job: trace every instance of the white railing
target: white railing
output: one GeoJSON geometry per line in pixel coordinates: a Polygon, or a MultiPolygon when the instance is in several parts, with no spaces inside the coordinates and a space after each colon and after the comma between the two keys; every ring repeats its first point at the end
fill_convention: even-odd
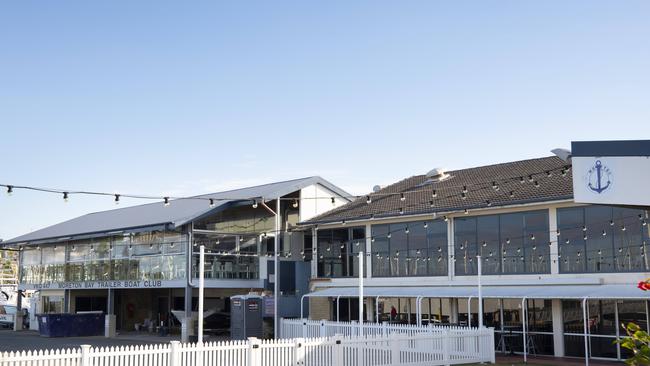
{"type": "Polygon", "coordinates": [[[404,324],[374,323],[365,323],[360,327],[358,322],[341,322],[321,320],[297,319],[281,319],[280,327],[281,331],[280,333],[281,337],[286,339],[302,337],[330,337],[338,334],[349,337],[359,336],[362,328],[363,336],[385,336],[393,334],[410,335],[422,334],[423,333],[430,334],[449,330],[470,335],[479,330],[477,327],[450,326],[444,325],[414,325],[404,324]]]}
{"type": "Polygon", "coordinates": [[[352,338],[339,336],[323,338],[304,338],[273,340],[262,340],[251,338],[245,341],[207,342],[201,346],[197,344],[182,344],[174,340],[169,344],[117,347],[92,347],[85,345],[78,349],[50,350],[0,353],[0,366],[199,366],[203,365],[218,366],[396,366],[400,365],[417,366],[430,366],[485,362],[494,362],[494,333],[492,328],[484,328],[469,336],[450,329],[430,334],[374,336],[361,338],[352,338]]]}

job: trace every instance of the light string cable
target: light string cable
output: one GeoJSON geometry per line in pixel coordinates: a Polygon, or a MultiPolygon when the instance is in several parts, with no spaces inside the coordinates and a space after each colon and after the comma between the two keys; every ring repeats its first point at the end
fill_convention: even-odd
{"type": "MultiPolygon", "coordinates": [[[[264,197],[212,197],[208,194],[197,196],[166,196],[135,194],[100,192],[102,191],[77,190],[53,188],[45,188],[33,186],[6,184],[2,183],[0,186],[6,189],[7,194],[11,195],[17,190],[27,190],[62,195],[67,202],[72,195],[89,195],[113,197],[116,204],[120,202],[121,199],[126,198],[163,201],[164,205],[169,205],[172,200],[200,200],[209,202],[211,206],[220,201],[250,201],[255,203],[264,197]]],[[[515,181],[536,183],[540,178],[547,177],[557,174],[564,176],[570,171],[572,165],[564,165],[560,167],[529,173],[525,175],[520,174],[492,181],[492,186],[498,189],[499,185],[503,185],[515,181]]],[[[421,193],[431,193],[435,196],[436,189],[430,188],[410,190],[400,192],[374,192],[367,195],[349,195],[327,196],[305,197],[299,198],[310,200],[334,200],[337,198],[357,199],[364,198],[370,203],[373,198],[378,198],[394,196],[400,196],[403,200],[406,195],[421,193]]],[[[478,183],[470,183],[455,185],[444,185],[437,188],[443,190],[448,190],[462,187],[465,193],[471,188],[486,185],[485,181],[478,183]]],[[[280,200],[287,201],[296,201],[298,198],[286,197],[281,197],[280,200]]]]}

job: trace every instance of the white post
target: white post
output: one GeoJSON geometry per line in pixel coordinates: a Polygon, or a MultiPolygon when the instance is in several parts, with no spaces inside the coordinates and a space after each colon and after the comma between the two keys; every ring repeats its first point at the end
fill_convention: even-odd
{"type": "Polygon", "coordinates": [[[364,298],[363,268],[364,258],[364,251],[360,251],[358,255],[359,255],[359,271],[358,269],[359,277],[359,336],[362,337],[363,335],[363,330],[364,298]]]}
{"type": "Polygon", "coordinates": [[[279,264],[279,251],[281,231],[280,212],[280,199],[279,196],[276,200],[275,215],[275,232],[274,255],[274,338],[278,340],[278,312],[279,290],[280,275],[279,264]]]}
{"type": "Polygon", "coordinates": [[[467,301],[467,305],[468,311],[467,309],[468,321],[468,327],[471,327],[472,322],[471,321],[471,302],[472,296],[469,296],[467,301]]]}
{"type": "Polygon", "coordinates": [[[81,345],[81,366],[89,366],[91,365],[90,358],[90,350],[91,346],[89,345],[81,345]]]}
{"type": "Polygon", "coordinates": [[[583,317],[584,325],[583,323],[584,331],[584,337],[585,365],[588,366],[589,364],[589,348],[588,329],[587,308],[587,298],[583,298],[582,304],[583,312],[583,317]]]}
{"type": "Polygon", "coordinates": [[[478,318],[479,316],[478,324],[479,328],[483,328],[483,308],[482,285],[482,260],[481,255],[477,256],[478,264],[478,318]]]}
{"type": "Polygon", "coordinates": [[[524,297],[521,304],[522,310],[522,325],[523,345],[523,349],[524,363],[528,362],[527,361],[527,336],[526,332],[527,328],[527,316],[526,307],[527,309],[526,302],[526,297],[524,297]]]}
{"type": "Polygon", "coordinates": [[[204,272],[205,266],[204,262],[205,258],[205,246],[201,244],[200,248],[199,267],[199,277],[198,314],[198,335],[197,340],[199,345],[202,345],[203,341],[203,325],[204,303],[204,272]]]}
{"type": "Polygon", "coordinates": [[[179,350],[180,342],[178,341],[171,341],[170,344],[170,350],[169,365],[172,366],[180,366],[180,354],[179,350]]]}

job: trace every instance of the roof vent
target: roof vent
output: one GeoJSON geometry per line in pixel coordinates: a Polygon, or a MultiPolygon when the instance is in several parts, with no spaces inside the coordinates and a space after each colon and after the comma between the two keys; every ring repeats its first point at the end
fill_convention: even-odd
{"type": "Polygon", "coordinates": [[[375,193],[381,190],[383,188],[379,185],[374,185],[372,189],[375,193]]]}
{"type": "Polygon", "coordinates": [[[429,182],[439,182],[446,179],[450,177],[450,175],[446,173],[444,168],[434,168],[426,174],[427,180],[429,182]]]}

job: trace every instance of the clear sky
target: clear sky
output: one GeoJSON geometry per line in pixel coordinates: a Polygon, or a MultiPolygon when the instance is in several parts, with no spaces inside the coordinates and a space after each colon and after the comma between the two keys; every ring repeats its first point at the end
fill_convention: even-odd
{"type": "MultiPolygon", "coordinates": [[[[569,147],[572,140],[611,139],[648,139],[650,135],[650,1],[297,1],[293,2],[255,1],[22,1],[0,3],[0,183],[127,193],[188,195],[318,174],[356,195],[370,191],[373,184],[386,184],[439,167],[458,168],[550,155],[552,147],[569,147]]],[[[114,208],[111,198],[73,198],[65,205],[60,196],[18,191],[12,197],[0,194],[0,238],[6,239],[92,211],[114,208]]]]}

